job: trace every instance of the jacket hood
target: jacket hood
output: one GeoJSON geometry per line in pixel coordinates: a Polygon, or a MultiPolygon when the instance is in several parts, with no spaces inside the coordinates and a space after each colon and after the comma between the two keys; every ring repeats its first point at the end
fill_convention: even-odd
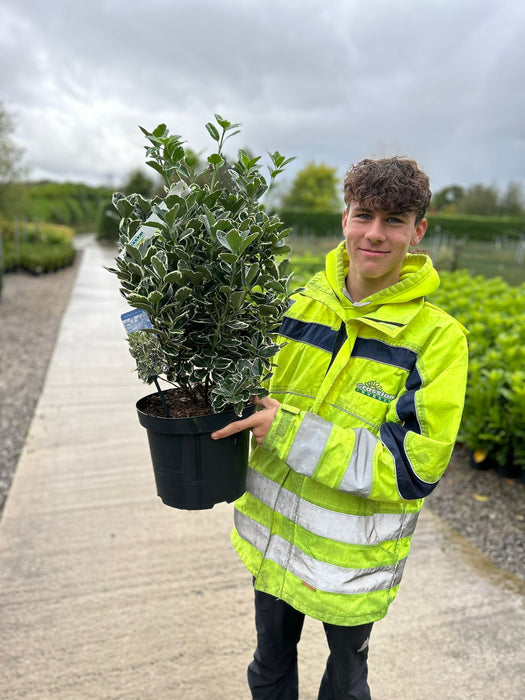
{"type": "Polygon", "coordinates": [[[343,241],[339,246],[327,254],[325,271],[317,273],[307,284],[302,294],[316,299],[329,307],[346,322],[357,319],[395,338],[423,307],[427,296],[434,292],[439,287],[439,277],[429,257],[424,254],[407,254],[402,266],[399,282],[373,294],[354,305],[344,292],[346,278],[349,267],[349,258],[343,241]]]}
{"type": "MultiPolygon", "coordinates": [[[[433,293],[439,286],[439,276],[433,265],[429,256],[419,253],[408,253],[402,265],[399,282],[375,293],[360,302],[360,306],[365,304],[368,309],[381,305],[394,303],[398,304],[413,301],[427,296],[433,293]]],[[[352,302],[343,292],[349,267],[349,259],[344,241],[327,255],[325,272],[327,280],[336,295],[343,306],[352,306],[352,302]]]]}

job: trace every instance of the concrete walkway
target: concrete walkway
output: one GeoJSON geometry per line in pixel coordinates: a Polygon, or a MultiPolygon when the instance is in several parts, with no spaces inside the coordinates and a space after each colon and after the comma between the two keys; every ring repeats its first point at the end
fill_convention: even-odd
{"type": "MultiPolygon", "coordinates": [[[[249,698],[244,675],[254,644],[251,581],[229,543],[233,506],[224,504],[207,511],[191,512],[168,508],[156,497],[145,432],[139,425],[133,403],[148,391],[135,375],[119,316],[127,308],[118,293],[117,280],[102,268],[112,264],[114,251],[91,240],[85,248],[74,291],[63,321],[44,387],[0,525],[0,693],[2,700],[24,699],[233,700],[249,698]]],[[[525,696],[523,655],[524,583],[498,570],[427,510],[421,517],[401,589],[388,617],[374,628],[370,657],[370,681],[374,700],[517,700],[525,696]]],[[[321,624],[308,619],[300,646],[301,700],[315,699],[327,650],[321,624]]]]}

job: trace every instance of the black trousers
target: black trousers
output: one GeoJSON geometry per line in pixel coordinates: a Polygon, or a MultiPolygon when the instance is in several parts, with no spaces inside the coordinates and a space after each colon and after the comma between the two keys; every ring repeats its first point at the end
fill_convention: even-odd
{"type": "MultiPolygon", "coordinates": [[[[305,616],[283,601],[255,589],[255,613],[257,636],[257,648],[248,669],[248,683],[254,700],[298,700],[298,680],[297,647],[301,634],[305,616]]],[[[370,700],[370,690],[367,682],[368,668],[367,663],[369,638],[373,623],[351,627],[323,624],[330,652],[319,690],[318,700],[370,700]]]]}

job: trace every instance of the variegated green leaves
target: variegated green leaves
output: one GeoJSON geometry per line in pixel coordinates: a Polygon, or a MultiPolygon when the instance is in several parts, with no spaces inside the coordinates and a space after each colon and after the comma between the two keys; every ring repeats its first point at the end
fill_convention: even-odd
{"type": "Polygon", "coordinates": [[[258,159],[241,150],[229,170],[229,187],[222,184],[221,169],[226,167],[222,149],[226,139],[238,132],[237,127],[216,114],[215,124],[207,124],[206,129],[217,145],[217,151],[207,158],[208,174],[204,177],[191,166],[180,137],[170,135],[164,124],[151,132],[143,131],[150,143],[146,150],[148,162],[165,180],[165,194],[148,200],[139,195],[114,194],[114,204],[120,215],[120,251],[114,271],[120,281],[122,294],[132,306],[146,311],[154,328],[140,332],[142,338],[130,340],[130,348],[137,361],[141,378],[150,383],[159,372],[191,393],[203,396],[217,412],[232,405],[238,414],[253,395],[265,395],[260,383],[271,370],[271,359],[278,349],[272,339],[288,303],[290,278],[285,239],[288,232],[278,218],[267,214],[259,201],[275,178],[290,161],[277,152],[270,155],[269,183],[261,173],[258,159]]]}

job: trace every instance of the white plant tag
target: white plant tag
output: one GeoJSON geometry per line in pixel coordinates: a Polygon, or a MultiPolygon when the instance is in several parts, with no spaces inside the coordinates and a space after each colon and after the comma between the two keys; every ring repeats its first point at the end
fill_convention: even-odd
{"type": "MultiPolygon", "coordinates": [[[[160,232],[160,229],[157,229],[151,226],[142,225],[128,243],[134,247],[139,247],[144,242],[152,238],[160,232]]],[[[156,223],[162,223],[161,219],[157,214],[153,213],[145,221],[156,223]]],[[[124,258],[126,250],[123,248],[117,257],[124,258]]],[[[159,206],[164,209],[168,209],[162,201],[159,206]]]]}

